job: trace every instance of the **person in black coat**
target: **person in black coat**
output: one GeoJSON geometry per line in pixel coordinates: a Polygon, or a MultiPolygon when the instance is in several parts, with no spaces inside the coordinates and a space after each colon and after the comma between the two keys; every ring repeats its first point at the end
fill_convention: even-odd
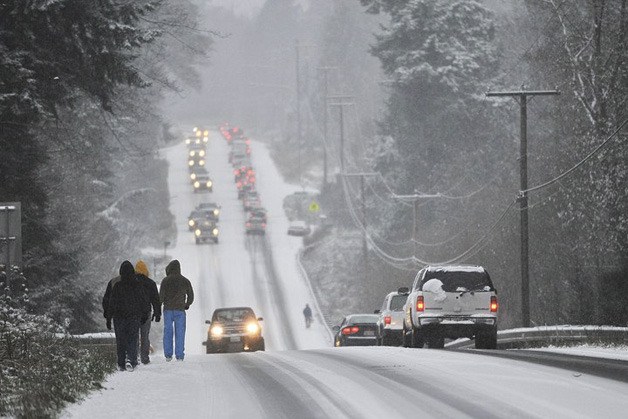
{"type": "Polygon", "coordinates": [[[117,354],[117,364],[121,371],[128,370],[133,371],[137,365],[137,345],[140,325],[147,321],[150,310],[150,304],[144,293],[141,284],[136,280],[134,266],[128,261],[124,261],[119,268],[120,280],[112,286],[107,313],[108,324],[112,318],[116,338],[117,354]]]}
{"type": "MultiPolygon", "coordinates": [[[[161,318],[161,305],[158,290],[155,281],[150,278],[148,268],[145,262],[140,260],[136,263],[135,270],[137,279],[141,285],[147,298],[152,306],[152,320],[159,322],[161,318]]],[[[149,320],[140,326],[140,351],[139,349],[141,364],[146,364],[150,363],[150,359],[149,355],[150,351],[150,337],[151,321],[149,320]]],[[[147,317],[151,317],[150,308],[147,317]]]]}

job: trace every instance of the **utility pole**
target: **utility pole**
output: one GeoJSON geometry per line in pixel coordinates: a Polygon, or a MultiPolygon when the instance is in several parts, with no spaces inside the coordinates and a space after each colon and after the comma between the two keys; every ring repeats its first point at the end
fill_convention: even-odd
{"type": "MultiPolygon", "coordinates": [[[[348,106],[353,105],[353,102],[339,102],[335,103],[330,103],[329,106],[335,106],[339,107],[339,114],[340,136],[340,148],[339,152],[340,158],[340,171],[342,175],[345,172],[344,167],[345,164],[344,153],[344,106],[348,106]]],[[[354,96],[340,95],[336,95],[334,96],[329,96],[326,98],[331,99],[339,100],[350,99],[354,96]]]]}
{"type": "Polygon", "coordinates": [[[300,59],[299,48],[300,46],[297,38],[295,45],[296,59],[296,66],[295,70],[296,74],[296,102],[297,124],[298,157],[299,184],[301,184],[302,167],[301,162],[302,133],[301,130],[301,120],[300,105],[301,101],[300,96],[301,89],[300,74],[300,59]]]}
{"type": "Polygon", "coordinates": [[[365,176],[377,176],[377,173],[369,172],[364,173],[347,173],[342,175],[346,177],[352,176],[356,176],[360,177],[361,202],[362,206],[361,216],[362,232],[362,248],[363,260],[365,268],[365,272],[369,273],[368,258],[368,250],[366,234],[367,234],[367,219],[365,186],[365,176]]]}
{"type": "Polygon", "coordinates": [[[528,96],[543,96],[558,95],[561,93],[556,90],[532,91],[526,91],[524,85],[520,91],[489,92],[485,93],[487,97],[513,97],[520,105],[520,189],[518,198],[520,205],[520,214],[521,280],[521,299],[522,323],[523,327],[530,327],[530,322],[529,277],[529,231],[528,220],[527,173],[527,100],[528,96]]]}
{"type": "Polygon", "coordinates": [[[323,107],[323,134],[324,138],[323,157],[323,163],[324,167],[323,176],[323,191],[327,185],[328,171],[327,153],[328,135],[328,119],[327,110],[328,88],[328,75],[331,70],[337,69],[337,67],[324,66],[326,67],[319,67],[318,70],[322,71],[324,76],[323,93],[324,94],[323,99],[324,102],[323,107]]]}

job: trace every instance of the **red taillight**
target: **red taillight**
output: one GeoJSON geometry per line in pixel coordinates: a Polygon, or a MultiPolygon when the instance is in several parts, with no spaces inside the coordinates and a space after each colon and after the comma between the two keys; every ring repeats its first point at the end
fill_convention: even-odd
{"type": "Polygon", "coordinates": [[[497,296],[491,296],[490,309],[491,312],[497,312],[498,308],[497,296]]]}
{"type": "Polygon", "coordinates": [[[235,169],[234,171],[234,175],[237,176],[239,175],[239,169],[235,169]]]}
{"type": "Polygon", "coordinates": [[[242,182],[237,182],[236,185],[239,190],[242,186],[242,182]]]}
{"type": "Polygon", "coordinates": [[[391,323],[391,316],[385,316],[384,318],[384,322],[386,325],[390,325],[391,323]]]}
{"type": "Polygon", "coordinates": [[[348,327],[344,327],[341,332],[344,336],[345,335],[355,334],[359,332],[359,327],[357,326],[346,326],[348,327]]]}
{"type": "Polygon", "coordinates": [[[264,223],[262,223],[262,228],[265,228],[266,226],[266,224],[264,223]]]}
{"type": "Polygon", "coordinates": [[[251,223],[249,222],[247,222],[246,225],[246,227],[251,227],[251,223]]]}
{"type": "Polygon", "coordinates": [[[420,295],[421,296],[417,296],[416,307],[416,311],[423,312],[425,307],[424,304],[424,297],[420,295]]]}

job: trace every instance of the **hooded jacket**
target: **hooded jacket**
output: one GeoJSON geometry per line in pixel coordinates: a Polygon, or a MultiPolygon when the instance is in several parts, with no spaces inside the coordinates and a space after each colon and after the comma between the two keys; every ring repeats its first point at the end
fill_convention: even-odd
{"type": "Polygon", "coordinates": [[[160,300],[163,305],[163,310],[185,310],[194,302],[194,293],[190,281],[181,274],[179,260],[172,260],[166,268],[166,277],[162,280],[159,292],[160,300]]]}
{"type": "Polygon", "coordinates": [[[132,264],[128,261],[124,261],[121,265],[120,270],[120,281],[112,286],[111,295],[109,301],[108,318],[137,318],[143,322],[147,319],[150,311],[150,304],[144,293],[140,284],[135,277],[135,271],[132,264]]]}
{"type": "MultiPolygon", "coordinates": [[[[140,260],[136,264],[135,269],[136,277],[141,286],[153,309],[153,314],[157,317],[161,317],[161,307],[159,295],[157,287],[155,281],[150,278],[148,269],[144,261],[140,260]]],[[[150,315],[150,308],[149,310],[149,317],[150,315]]]]}
{"type": "Polygon", "coordinates": [[[113,286],[120,281],[121,277],[118,275],[110,280],[107,285],[105,293],[102,300],[103,316],[107,319],[112,317],[109,312],[109,308],[111,293],[113,286]]]}

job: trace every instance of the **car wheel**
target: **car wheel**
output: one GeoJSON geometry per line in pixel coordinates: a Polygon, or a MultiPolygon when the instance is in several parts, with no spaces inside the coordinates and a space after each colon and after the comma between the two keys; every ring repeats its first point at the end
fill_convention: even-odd
{"type": "Polygon", "coordinates": [[[196,237],[195,242],[197,245],[200,243],[200,240],[197,238],[196,237]]]}
{"type": "Polygon", "coordinates": [[[410,343],[412,348],[422,348],[424,345],[424,339],[423,339],[421,331],[413,327],[411,332],[410,333],[410,343]]]}
{"type": "Polygon", "coordinates": [[[475,349],[497,349],[497,333],[496,329],[490,330],[492,331],[482,333],[478,333],[475,338],[475,349]]]}
{"type": "Polygon", "coordinates": [[[404,323],[404,327],[402,330],[402,346],[406,348],[409,347],[410,347],[410,343],[408,333],[405,328],[405,324],[404,323]]]}
{"type": "Polygon", "coordinates": [[[263,338],[260,338],[260,341],[257,348],[258,351],[265,351],[265,342],[263,338]]]}

